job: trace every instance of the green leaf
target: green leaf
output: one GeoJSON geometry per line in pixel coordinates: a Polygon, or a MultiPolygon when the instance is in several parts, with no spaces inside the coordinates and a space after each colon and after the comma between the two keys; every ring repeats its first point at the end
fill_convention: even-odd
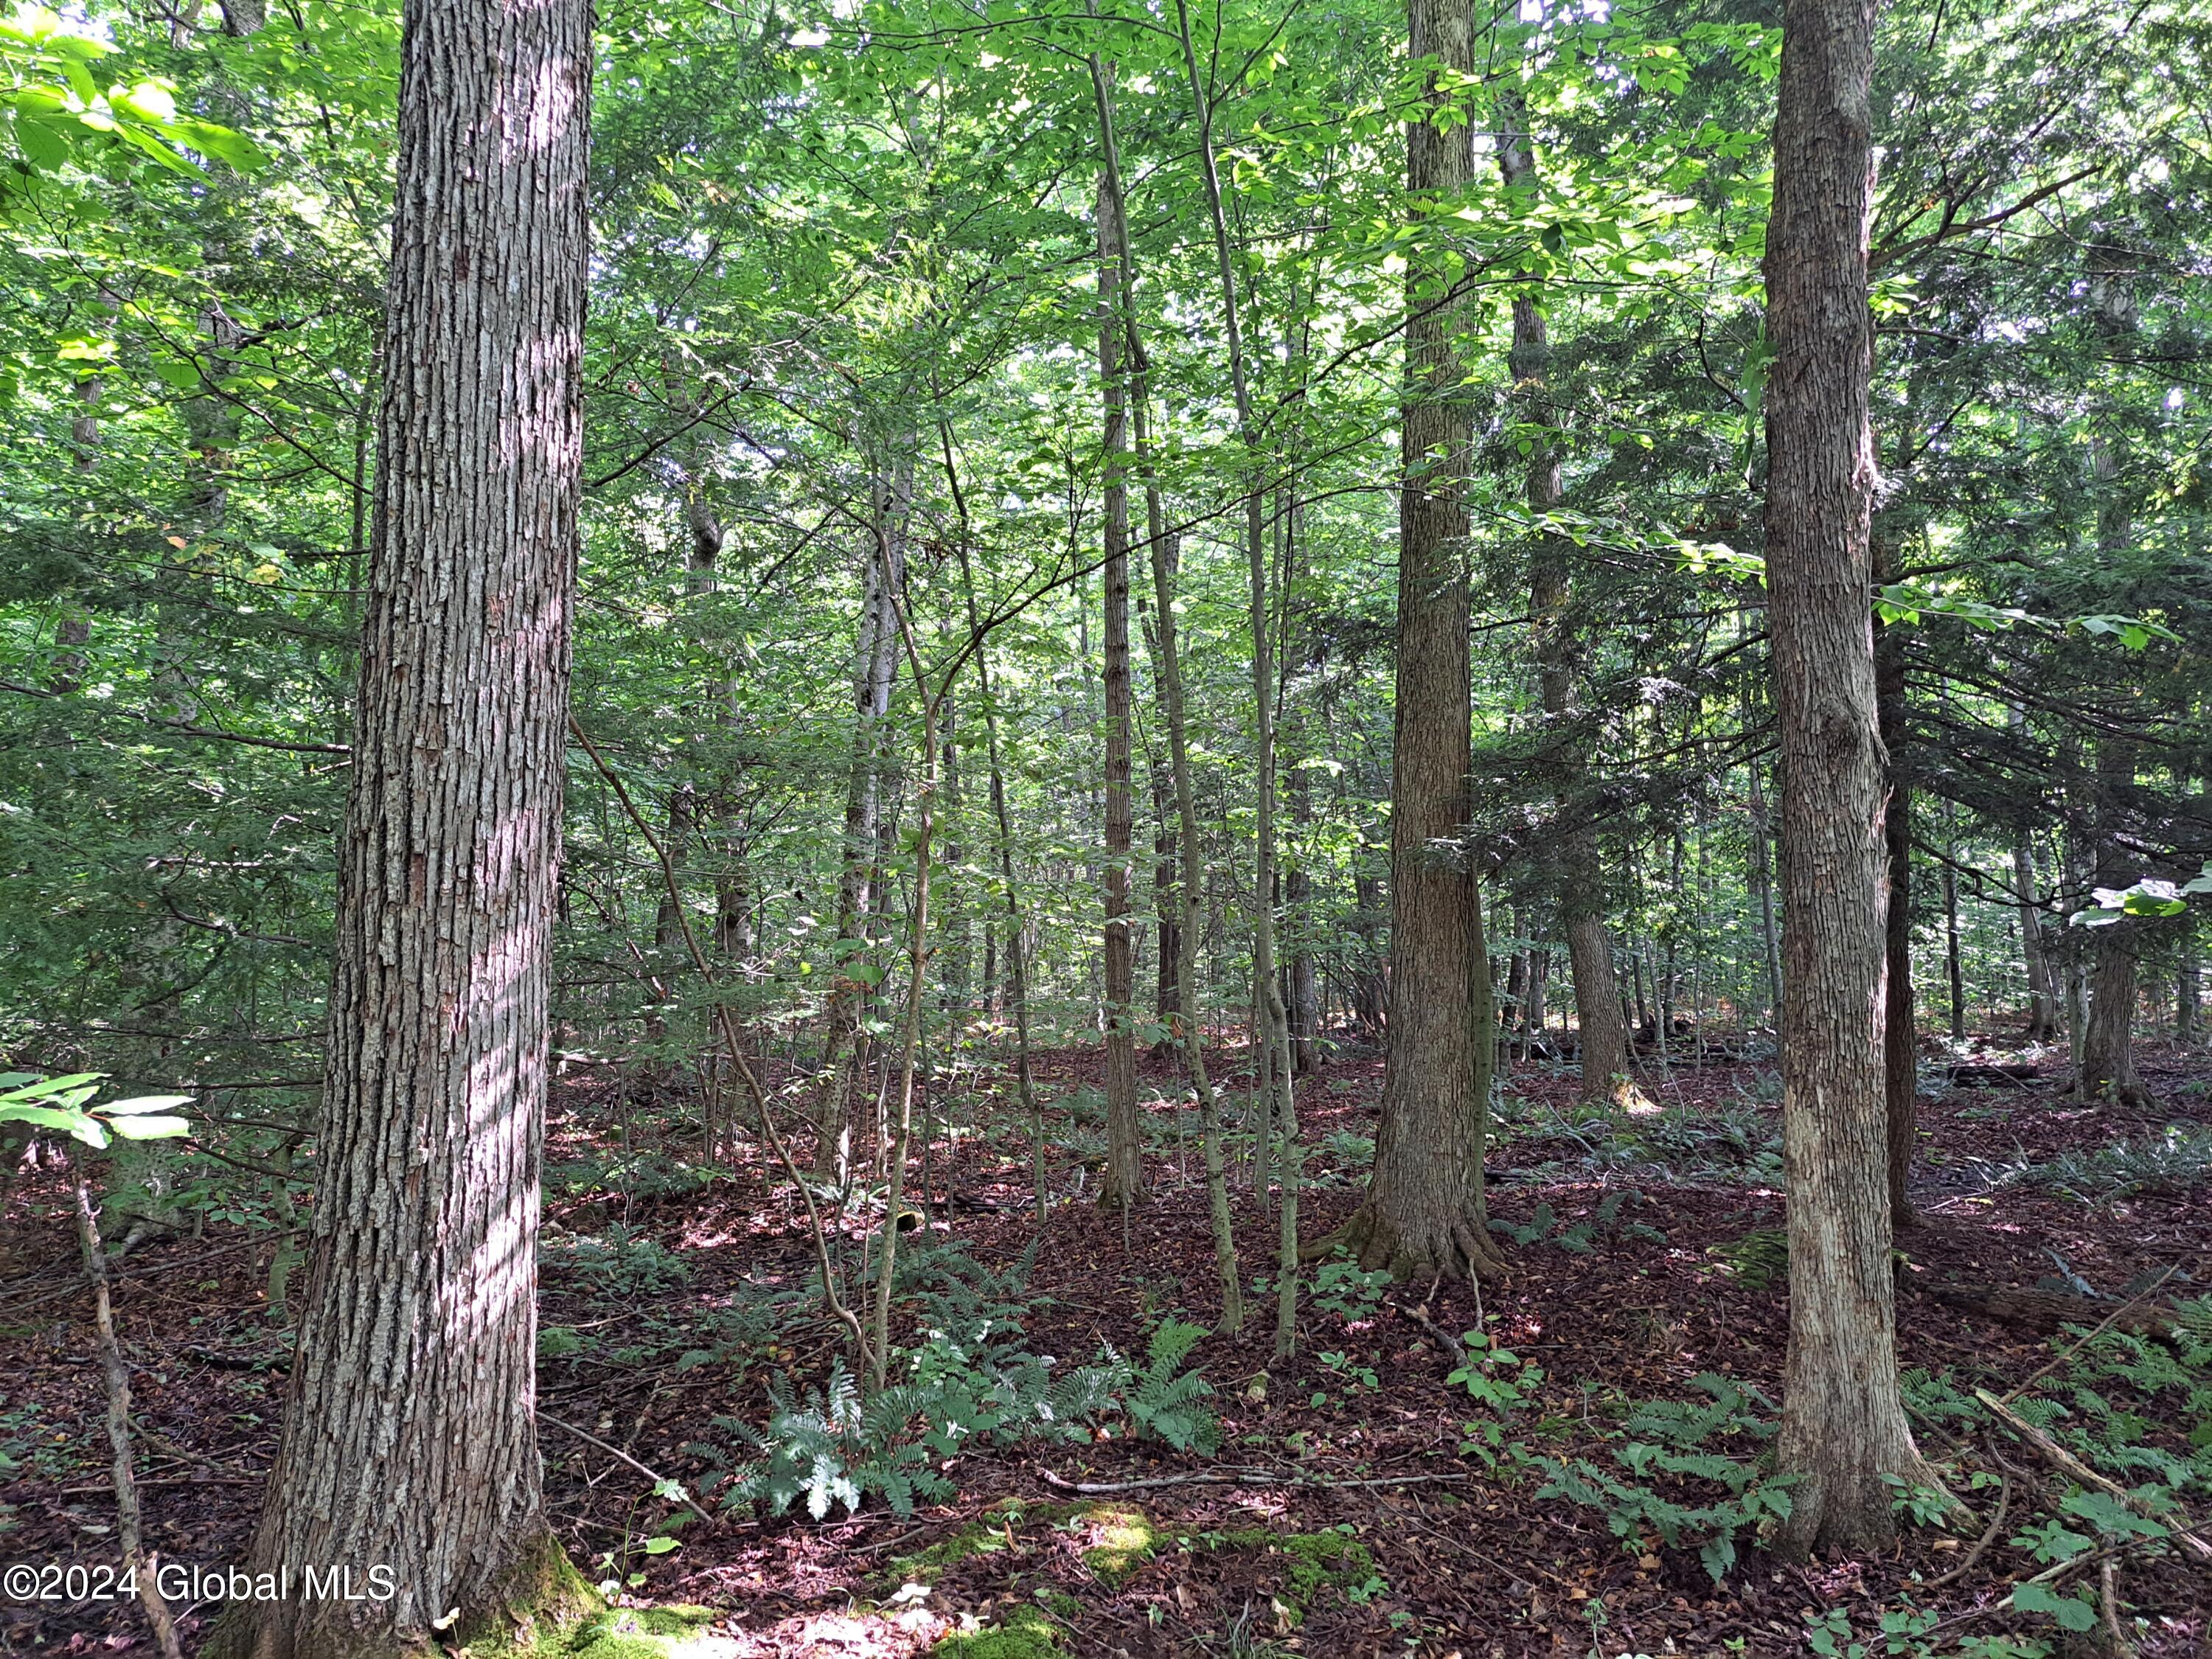
{"type": "Polygon", "coordinates": [[[118,1119],[106,1125],[116,1134],[126,1139],[141,1140],[178,1137],[190,1133],[190,1125],[186,1119],[173,1116],[133,1116],[118,1119]]]}
{"type": "Polygon", "coordinates": [[[179,1095],[159,1095],[134,1097],[102,1103],[97,1109],[103,1117],[131,1116],[166,1110],[170,1108],[190,1103],[193,1097],[179,1095]]]}
{"type": "Polygon", "coordinates": [[[2012,1604],[2015,1611],[2049,1614],[2066,1631],[2083,1633],[2094,1627],[2096,1614],[2089,1604],[2070,1596],[2062,1596],[2041,1583],[2026,1583],[2014,1587],[2012,1604]]]}

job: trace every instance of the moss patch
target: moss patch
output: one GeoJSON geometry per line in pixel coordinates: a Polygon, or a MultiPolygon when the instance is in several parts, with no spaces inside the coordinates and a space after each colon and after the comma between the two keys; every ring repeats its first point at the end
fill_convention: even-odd
{"type": "Polygon", "coordinates": [[[1090,1527],[1092,1541],[1082,1550],[1083,1559],[1094,1575],[1109,1588],[1117,1587],[1153,1554],[1154,1530],[1146,1512],[1133,1505],[1097,1504],[1087,1506],[1079,1513],[1090,1527]]]}
{"type": "Polygon", "coordinates": [[[1372,1553],[1355,1538],[1332,1530],[1315,1534],[1287,1535],[1279,1540],[1279,1547],[1293,1559],[1289,1585],[1291,1595],[1303,1608],[1326,1589],[1343,1595],[1356,1591],[1376,1577],[1372,1553]]]}
{"type": "Polygon", "coordinates": [[[1284,1534],[1264,1528],[1248,1528],[1218,1535],[1218,1548],[1267,1553],[1279,1551],[1290,1559],[1289,1577],[1280,1601],[1297,1620],[1327,1591],[1347,1600],[1365,1600],[1380,1592],[1381,1582],[1370,1549],[1351,1534],[1332,1529],[1310,1534],[1284,1534]]]}
{"type": "Polygon", "coordinates": [[[570,1561],[560,1544],[549,1534],[508,1571],[484,1607],[472,1615],[465,1612],[460,1624],[461,1651],[473,1659],[565,1654],[578,1634],[605,1610],[604,1600],[570,1561]]]}
{"type": "Polygon", "coordinates": [[[615,1609],[599,1615],[580,1629],[564,1652],[564,1659],[716,1659],[732,1650],[734,1644],[708,1632],[717,1614],[710,1608],[679,1605],[643,1609],[615,1609]]]}
{"type": "Polygon", "coordinates": [[[1042,1613],[1022,1607],[1011,1612],[1001,1623],[981,1630],[950,1633],[932,1648],[931,1653],[944,1659],[1057,1659],[1063,1651],[1056,1628],[1042,1613]]]}
{"type": "Polygon", "coordinates": [[[1010,1529],[1020,1524],[1024,1515],[1017,1507],[1003,1510],[995,1517],[978,1521],[912,1554],[898,1557],[887,1565],[888,1576],[897,1582],[933,1584],[945,1569],[976,1555],[1008,1550],[1010,1529]]]}

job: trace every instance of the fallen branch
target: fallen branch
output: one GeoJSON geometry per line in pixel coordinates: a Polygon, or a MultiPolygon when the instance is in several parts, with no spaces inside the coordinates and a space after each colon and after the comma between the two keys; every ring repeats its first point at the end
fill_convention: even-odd
{"type": "Polygon", "coordinates": [[[1090,1496],[1194,1484],[1231,1485],[1268,1484],[1340,1489],[1463,1482],[1474,1478],[1469,1473],[1451,1472],[1356,1479],[1344,1479],[1294,1471],[1257,1469],[1158,1477],[1121,1482],[1073,1482],[1042,1467],[1038,1471],[1046,1483],[1056,1489],[1090,1496]]]}
{"type": "Polygon", "coordinates": [[[2096,1327],[2060,1354],[2046,1363],[2027,1379],[2002,1396],[2007,1405],[2017,1399],[2036,1382],[2056,1368],[2071,1358],[2090,1342],[2147,1300],[2179,1270],[2179,1263],[2168,1267],[2152,1285],[2116,1309],[2096,1327]]]}
{"type": "Polygon", "coordinates": [[[659,1474],[628,1453],[576,1425],[540,1410],[535,1413],[539,1421],[556,1426],[607,1453],[654,1483],[657,1488],[665,1487],[681,1494],[680,1501],[696,1516],[710,1527],[717,1525],[715,1517],[691,1498],[681,1484],[659,1474]]]}
{"type": "Polygon", "coordinates": [[[2189,1530],[2187,1516],[2175,1506],[2155,1506],[2090,1467],[1986,1389],[1976,1389],[1974,1396],[2015,1435],[2069,1479],[2112,1496],[2136,1513],[2172,1529],[2172,1535],[2188,1554],[2207,1565],[2212,1565],[2212,1547],[2189,1530]]]}

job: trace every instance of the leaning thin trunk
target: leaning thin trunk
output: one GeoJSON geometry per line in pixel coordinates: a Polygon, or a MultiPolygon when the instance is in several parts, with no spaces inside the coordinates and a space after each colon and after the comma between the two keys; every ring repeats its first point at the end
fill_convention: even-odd
{"type": "Polygon", "coordinates": [[[1182,1000],[1180,1025],[1186,1066],[1198,1106],[1224,1330],[1241,1331],[1244,1313],[1222,1149],[1218,1103],[1206,1066],[1198,992],[1197,950],[1203,927],[1203,872],[1175,613],[1176,538],[1164,531],[1158,490],[1149,465],[1145,363],[1133,331],[1132,358],[1139,371],[1132,386],[1134,434],[1140,459],[1146,463],[1149,549],[1158,633],[1158,669],[1166,720],[1182,857],[1177,979],[1182,1000]]]}
{"type": "MultiPolygon", "coordinates": [[[[1041,1102],[1035,1087],[1030,1039],[1025,930],[1027,924],[1017,880],[1012,817],[1005,780],[1000,732],[986,651],[978,641],[974,655],[985,718],[990,798],[997,835],[999,863],[1006,908],[1006,992],[1015,1024],[1017,1088],[1030,1139],[1034,1214],[1041,1226],[1049,1209],[1045,1136],[1041,1102]]],[[[971,638],[981,632],[981,624],[969,550],[971,532],[965,496],[955,463],[949,426],[940,422],[939,429],[945,468],[959,528],[956,544],[971,638]]],[[[987,959],[986,981],[994,977],[987,959]]],[[[987,947],[994,935],[987,928],[987,947]]]]}

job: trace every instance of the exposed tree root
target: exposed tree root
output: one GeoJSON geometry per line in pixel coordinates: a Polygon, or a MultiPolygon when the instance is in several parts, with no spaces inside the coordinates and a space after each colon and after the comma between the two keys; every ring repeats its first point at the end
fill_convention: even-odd
{"type": "Polygon", "coordinates": [[[1301,1259],[1312,1260],[1343,1249],[1364,1272],[1388,1271],[1395,1281],[1443,1278],[1500,1282],[1509,1271],[1503,1257],[1482,1234],[1480,1220],[1466,1216],[1437,1218],[1431,1226],[1419,1228],[1384,1217],[1371,1200],[1361,1207],[1340,1230],[1302,1249],[1301,1259]]]}

